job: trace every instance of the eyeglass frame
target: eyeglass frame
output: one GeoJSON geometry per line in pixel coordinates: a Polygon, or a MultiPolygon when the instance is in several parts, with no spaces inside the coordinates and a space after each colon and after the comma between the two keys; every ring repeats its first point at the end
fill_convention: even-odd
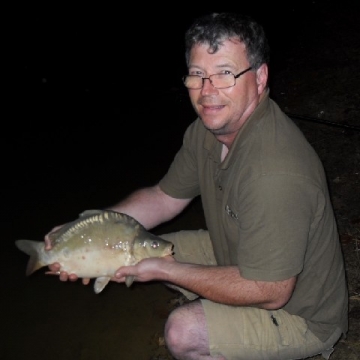
{"type": "Polygon", "coordinates": [[[234,84],[230,86],[224,87],[215,87],[212,82],[210,78],[214,75],[221,75],[221,73],[220,73],[209,75],[209,77],[202,77],[198,75],[193,75],[187,74],[189,75],[184,75],[182,78],[184,86],[188,89],[194,90],[198,90],[203,88],[204,84],[204,80],[208,79],[210,83],[214,88],[219,89],[224,89],[232,87],[236,85],[236,79],[240,77],[242,75],[251,70],[252,70],[252,66],[251,66],[246,69],[242,71],[236,75],[230,72],[234,77],[234,84]],[[185,84],[185,79],[189,76],[200,77],[198,78],[202,79],[202,86],[198,88],[188,88],[185,84]]]}

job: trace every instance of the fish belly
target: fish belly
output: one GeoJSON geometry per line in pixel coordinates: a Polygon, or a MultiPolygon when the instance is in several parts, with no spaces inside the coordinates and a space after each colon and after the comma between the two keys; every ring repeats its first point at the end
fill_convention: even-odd
{"type": "Polygon", "coordinates": [[[117,269],[122,266],[135,264],[134,258],[127,252],[121,251],[114,253],[108,250],[102,251],[96,250],[98,251],[91,250],[87,248],[82,249],[69,252],[64,251],[61,253],[57,254],[47,261],[48,264],[55,262],[61,263],[61,267],[60,271],[64,271],[70,274],[72,273],[81,278],[94,278],[106,276],[112,277],[117,269]]]}

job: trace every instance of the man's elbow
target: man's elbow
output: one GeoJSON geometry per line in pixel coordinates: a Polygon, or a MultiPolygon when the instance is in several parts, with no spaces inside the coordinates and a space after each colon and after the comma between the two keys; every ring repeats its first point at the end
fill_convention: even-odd
{"type": "Polygon", "coordinates": [[[288,280],[278,283],[275,291],[272,292],[273,296],[263,303],[263,308],[267,310],[277,310],[282,308],[287,304],[291,297],[293,293],[295,287],[296,281],[296,277],[294,277],[288,280]]]}
{"type": "Polygon", "coordinates": [[[277,310],[283,308],[289,300],[291,296],[287,296],[289,297],[282,297],[275,299],[274,299],[263,304],[262,308],[266,310],[277,310]]]}

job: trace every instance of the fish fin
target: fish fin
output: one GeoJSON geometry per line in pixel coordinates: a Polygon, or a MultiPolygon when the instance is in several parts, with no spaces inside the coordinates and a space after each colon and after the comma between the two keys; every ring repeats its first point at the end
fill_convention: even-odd
{"type": "Polygon", "coordinates": [[[42,242],[29,240],[16,240],[15,243],[18,249],[30,256],[30,257],[27,264],[26,271],[26,276],[28,276],[44,266],[46,265],[42,263],[41,263],[39,259],[39,257],[40,247],[44,246],[42,242]]]}
{"type": "Polygon", "coordinates": [[[104,213],[104,210],[92,209],[88,210],[86,210],[79,214],[79,217],[85,217],[89,216],[96,215],[104,213]]]}
{"type": "Polygon", "coordinates": [[[109,282],[110,281],[110,277],[97,277],[94,284],[94,290],[96,294],[99,294],[106,286],[109,282]]]}
{"type": "Polygon", "coordinates": [[[130,276],[126,276],[125,283],[127,287],[130,287],[132,284],[134,280],[135,276],[133,275],[128,275],[130,276]]]}

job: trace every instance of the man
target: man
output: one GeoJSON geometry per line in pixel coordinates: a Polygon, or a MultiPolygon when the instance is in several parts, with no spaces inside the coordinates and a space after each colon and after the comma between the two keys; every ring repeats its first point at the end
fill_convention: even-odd
{"type": "MultiPolygon", "coordinates": [[[[152,228],[175,217],[197,196],[201,196],[208,230],[184,231],[161,236],[175,244],[173,257],[146,259],[134,266],[121,267],[114,276],[113,281],[124,282],[127,275],[133,275],[137,281],[159,280],[176,287],[191,299],[197,299],[174,310],[170,315],[165,328],[166,345],[176,359],[299,359],[322,353],[325,358],[329,358],[333,346],[347,331],[347,291],[343,259],[323,167],[318,157],[301,132],[269,96],[268,79],[269,48],[263,28],[250,18],[235,14],[223,13],[207,15],[196,20],[186,33],[186,59],[189,73],[183,79],[198,118],[187,128],[182,146],[166,174],[157,185],[138,190],[110,208],[134,217],[148,229],[152,228]]],[[[77,279],[76,275],[60,272],[61,281],[77,279]]],[[[59,272],[60,264],[50,265],[52,272],[59,272]]],[[[49,250],[50,245],[47,235],[45,241],[49,250]]]]}

